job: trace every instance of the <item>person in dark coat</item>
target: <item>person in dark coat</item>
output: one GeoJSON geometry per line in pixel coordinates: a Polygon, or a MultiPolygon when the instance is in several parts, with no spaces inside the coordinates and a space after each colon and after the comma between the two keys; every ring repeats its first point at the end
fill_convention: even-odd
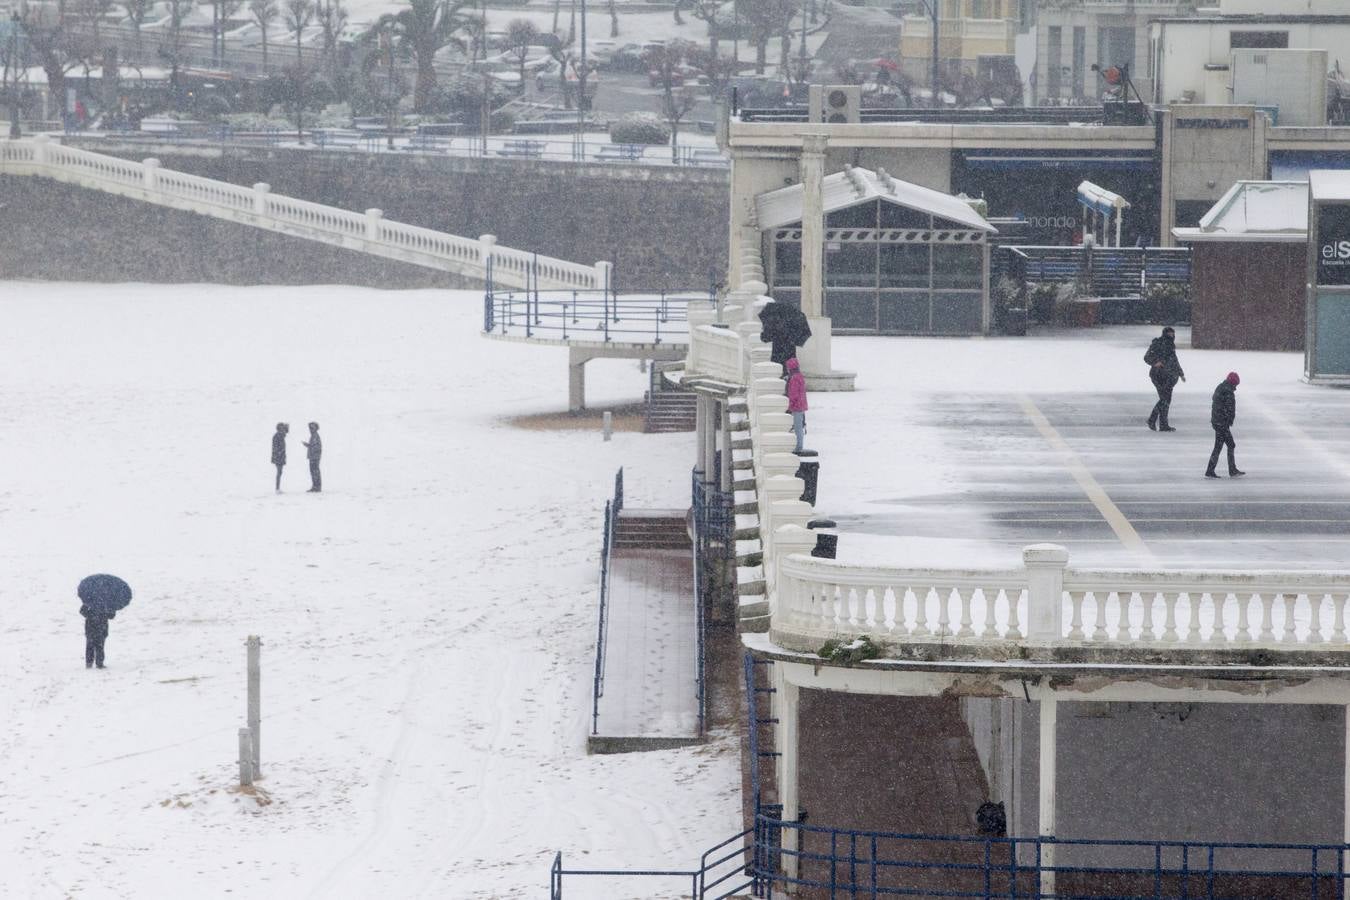
{"type": "Polygon", "coordinates": [[[1163,329],[1161,336],[1152,340],[1143,360],[1150,366],[1149,375],[1159,398],[1146,422],[1150,429],[1168,432],[1177,430],[1169,425],[1168,418],[1173,389],[1178,380],[1185,381],[1185,376],[1176,354],[1174,329],[1170,326],[1163,329]]]}
{"type": "Polygon", "coordinates": [[[1236,372],[1230,372],[1214,391],[1212,400],[1211,423],[1215,433],[1215,440],[1205,475],[1209,478],[1218,478],[1215,469],[1221,448],[1226,446],[1229,474],[1231,478],[1246,474],[1237,468],[1235,461],[1235,442],[1230,431],[1235,421],[1236,407],[1235,390],[1241,380],[1236,372]]]}
{"type": "Polygon", "coordinates": [[[306,448],[312,482],[312,486],[308,492],[321,492],[320,460],[322,451],[322,445],[319,433],[319,424],[311,421],[308,425],[310,433],[310,440],[302,443],[306,448]]]}
{"type": "Polygon", "coordinates": [[[91,668],[95,666],[100,669],[105,668],[104,646],[109,630],[109,620],[115,617],[115,612],[98,610],[85,604],[80,607],[80,613],[85,619],[86,651],[86,667],[91,668]]]}
{"type": "Polygon", "coordinates": [[[276,492],[280,492],[280,483],[283,469],[287,461],[285,440],[288,433],[289,427],[286,423],[277,423],[276,430],[272,439],[271,463],[276,467],[276,479],[275,488],[276,492]]]}
{"type": "MultiPolygon", "coordinates": [[[[762,324],[761,341],[772,344],[771,361],[785,366],[787,360],[797,355],[797,348],[805,344],[811,336],[810,326],[804,313],[797,307],[778,301],[764,305],[759,315],[762,324]]],[[[787,374],[786,367],[783,375],[787,374]]]]}

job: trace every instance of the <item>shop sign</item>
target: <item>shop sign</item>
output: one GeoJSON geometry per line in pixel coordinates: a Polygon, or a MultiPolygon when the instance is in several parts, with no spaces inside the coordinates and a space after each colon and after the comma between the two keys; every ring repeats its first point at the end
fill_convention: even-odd
{"type": "Polygon", "coordinates": [[[1317,231],[1318,245],[1316,249],[1317,260],[1316,283],[1320,285],[1350,285],[1350,204],[1323,204],[1318,207],[1317,231]]]}

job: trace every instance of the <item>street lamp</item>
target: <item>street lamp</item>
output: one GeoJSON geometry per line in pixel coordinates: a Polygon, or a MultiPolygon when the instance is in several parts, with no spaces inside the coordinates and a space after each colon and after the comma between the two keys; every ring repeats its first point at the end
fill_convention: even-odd
{"type": "Polygon", "coordinates": [[[19,139],[21,135],[19,120],[21,108],[19,81],[18,35],[21,24],[21,19],[16,8],[11,15],[10,46],[5,68],[7,74],[12,72],[12,77],[7,87],[10,97],[11,108],[9,134],[9,139],[19,139]]]}
{"type": "Polygon", "coordinates": [[[584,132],[586,113],[589,106],[589,101],[587,97],[587,71],[586,0],[581,0],[581,20],[580,24],[581,52],[580,67],[577,73],[577,105],[578,115],[576,141],[574,147],[574,156],[579,159],[584,156],[584,132]]]}

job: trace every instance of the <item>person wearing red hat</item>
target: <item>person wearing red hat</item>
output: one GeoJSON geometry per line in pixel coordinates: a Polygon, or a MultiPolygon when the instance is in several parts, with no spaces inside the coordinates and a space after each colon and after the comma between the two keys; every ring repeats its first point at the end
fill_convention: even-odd
{"type": "Polygon", "coordinates": [[[1238,373],[1230,372],[1214,391],[1212,400],[1211,423],[1215,433],[1215,441],[1205,474],[1206,478],[1218,478],[1215,469],[1221,449],[1226,446],[1229,475],[1233,477],[1244,475],[1243,471],[1238,469],[1235,462],[1235,442],[1230,431],[1235,421],[1236,409],[1235,391],[1240,382],[1238,373]]]}

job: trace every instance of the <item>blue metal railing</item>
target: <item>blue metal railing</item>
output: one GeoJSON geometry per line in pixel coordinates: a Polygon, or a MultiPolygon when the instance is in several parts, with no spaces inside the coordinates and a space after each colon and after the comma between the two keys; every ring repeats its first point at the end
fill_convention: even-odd
{"type": "MultiPolygon", "coordinates": [[[[564,869],[561,851],[555,855],[550,872],[550,900],[562,900],[564,878],[602,877],[643,879],[662,878],[687,880],[692,900],[724,900],[742,893],[751,886],[750,868],[744,859],[747,849],[746,838],[752,834],[750,829],[728,838],[703,853],[697,869],[679,870],[643,869],[564,869]]],[[[631,896],[643,896],[647,893],[634,890],[631,896]]]]}
{"type": "Polygon", "coordinates": [[[608,595],[611,555],[619,514],[623,507],[624,498],[623,479],[623,467],[616,472],[613,497],[606,502],[601,560],[599,612],[593,687],[593,714],[592,734],[598,734],[598,718],[599,702],[604,692],[605,663],[608,623],[608,595]]]}
{"type": "Polygon", "coordinates": [[[502,334],[523,333],[525,337],[539,336],[609,342],[616,339],[658,344],[684,333],[689,300],[711,299],[704,293],[658,291],[650,293],[618,295],[608,290],[549,290],[530,289],[493,290],[490,284],[485,296],[484,332],[502,334]]]}

